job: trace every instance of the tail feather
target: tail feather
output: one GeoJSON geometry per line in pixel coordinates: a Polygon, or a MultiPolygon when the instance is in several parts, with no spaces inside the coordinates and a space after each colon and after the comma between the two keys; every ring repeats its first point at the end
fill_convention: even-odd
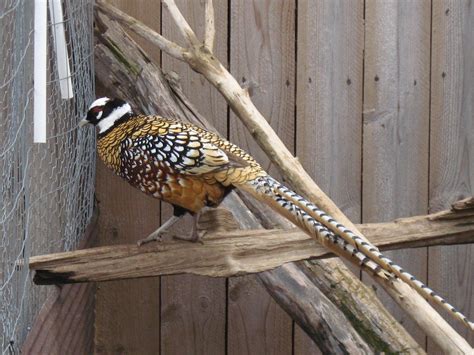
{"type": "Polygon", "coordinates": [[[263,176],[248,182],[246,190],[257,195],[259,199],[264,198],[277,211],[305,230],[309,234],[316,237],[320,243],[332,250],[338,255],[348,257],[351,262],[356,258],[363,267],[386,278],[388,273],[392,273],[413,287],[423,297],[440,305],[474,332],[474,323],[469,321],[466,317],[435,292],[380,252],[379,249],[344,226],[313,204],[269,176],[263,176]]]}
{"type": "Polygon", "coordinates": [[[395,275],[386,271],[373,261],[364,253],[328,229],[308,214],[299,206],[280,194],[273,194],[270,186],[265,181],[266,177],[260,177],[245,184],[235,186],[248,192],[261,201],[265,203],[306,232],[306,233],[315,238],[323,245],[336,254],[364,269],[368,272],[374,273],[385,279],[389,279],[395,275]]]}

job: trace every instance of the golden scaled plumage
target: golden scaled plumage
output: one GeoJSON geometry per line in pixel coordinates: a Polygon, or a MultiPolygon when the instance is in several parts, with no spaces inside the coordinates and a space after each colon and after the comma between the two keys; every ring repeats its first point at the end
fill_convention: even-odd
{"type": "Polygon", "coordinates": [[[257,162],[247,153],[235,145],[215,134],[191,124],[166,119],[162,117],[137,115],[131,117],[116,125],[99,137],[97,144],[99,156],[109,168],[145,193],[196,213],[205,206],[217,206],[225,196],[230,187],[238,185],[266,174],[257,162]]]}

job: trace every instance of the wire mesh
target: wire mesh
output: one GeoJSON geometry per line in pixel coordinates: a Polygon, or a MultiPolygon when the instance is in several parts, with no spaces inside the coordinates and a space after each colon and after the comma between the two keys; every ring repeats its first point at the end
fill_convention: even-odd
{"type": "Polygon", "coordinates": [[[47,94],[48,100],[47,129],[47,144],[33,144],[33,36],[34,0],[1,0],[0,5],[0,32],[2,40],[0,44],[0,239],[0,346],[3,353],[18,353],[22,343],[31,327],[35,317],[52,288],[33,286],[28,268],[29,256],[72,249],[76,247],[92,215],[95,160],[94,148],[95,144],[93,130],[77,129],[78,120],[85,114],[88,105],[93,99],[93,49],[92,16],[93,0],[63,0],[64,24],[67,45],[64,49],[70,65],[71,82],[74,98],[62,100],[58,74],[51,22],[48,18],[48,74],[47,94]]]}

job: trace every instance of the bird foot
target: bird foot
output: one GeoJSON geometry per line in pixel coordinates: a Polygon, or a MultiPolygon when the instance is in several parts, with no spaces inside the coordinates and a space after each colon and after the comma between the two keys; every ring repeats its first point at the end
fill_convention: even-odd
{"type": "Polygon", "coordinates": [[[156,241],[161,242],[163,241],[163,232],[157,233],[158,232],[153,232],[155,233],[152,233],[147,237],[138,241],[137,244],[140,248],[141,245],[156,241]]]}
{"type": "Polygon", "coordinates": [[[202,234],[200,234],[197,232],[193,231],[187,236],[173,236],[173,239],[182,240],[188,242],[190,242],[204,244],[202,240],[202,237],[206,234],[205,230],[202,234]]]}

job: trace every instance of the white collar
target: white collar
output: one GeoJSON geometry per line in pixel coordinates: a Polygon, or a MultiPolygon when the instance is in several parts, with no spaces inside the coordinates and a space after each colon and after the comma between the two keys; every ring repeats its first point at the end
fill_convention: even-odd
{"type": "Polygon", "coordinates": [[[123,105],[116,108],[106,117],[100,120],[97,125],[98,125],[99,129],[99,133],[103,133],[109,129],[114,125],[116,121],[128,113],[132,113],[132,111],[131,106],[127,103],[123,104],[123,105]]]}

